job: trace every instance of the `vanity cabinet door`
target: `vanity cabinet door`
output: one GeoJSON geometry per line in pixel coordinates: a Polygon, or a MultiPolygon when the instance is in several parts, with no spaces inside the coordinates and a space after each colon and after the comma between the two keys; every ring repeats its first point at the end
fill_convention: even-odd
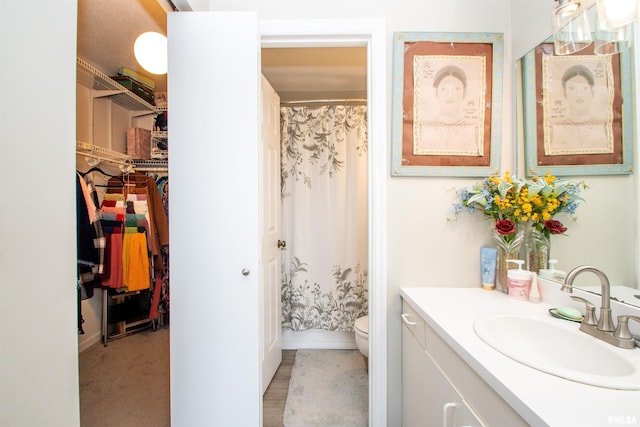
{"type": "Polygon", "coordinates": [[[402,338],[403,342],[402,365],[402,403],[403,427],[411,427],[436,425],[430,422],[433,418],[432,414],[438,411],[438,407],[427,400],[428,389],[430,380],[428,369],[424,368],[429,362],[429,357],[405,324],[403,328],[402,338]]]}
{"type": "MultiPolygon", "coordinates": [[[[422,322],[422,330],[424,330],[424,321],[418,316],[404,316],[403,321],[403,357],[402,364],[403,392],[402,401],[403,427],[430,427],[479,426],[483,425],[425,350],[424,346],[415,336],[413,332],[420,329],[419,323],[422,322]],[[418,323],[417,327],[409,323],[418,323]]],[[[404,314],[408,313],[403,309],[404,314]]]]}

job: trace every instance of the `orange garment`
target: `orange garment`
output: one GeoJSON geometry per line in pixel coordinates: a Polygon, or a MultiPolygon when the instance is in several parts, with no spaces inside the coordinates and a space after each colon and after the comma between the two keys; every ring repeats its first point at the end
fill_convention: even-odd
{"type": "Polygon", "coordinates": [[[122,256],[123,264],[123,271],[124,283],[128,291],[135,291],[150,288],[150,279],[149,260],[147,252],[147,243],[145,234],[141,233],[124,233],[122,256]]]}

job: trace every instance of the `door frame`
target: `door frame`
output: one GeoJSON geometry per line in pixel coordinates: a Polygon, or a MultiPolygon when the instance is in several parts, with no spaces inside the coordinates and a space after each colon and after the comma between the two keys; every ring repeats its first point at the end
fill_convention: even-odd
{"type": "Polygon", "coordinates": [[[346,20],[265,20],[258,22],[262,48],[311,47],[367,47],[368,158],[368,257],[369,279],[369,384],[369,426],[387,426],[387,326],[386,269],[387,261],[386,248],[387,222],[386,185],[388,174],[387,147],[386,58],[386,36],[385,21],[381,19],[350,19],[346,20]]]}

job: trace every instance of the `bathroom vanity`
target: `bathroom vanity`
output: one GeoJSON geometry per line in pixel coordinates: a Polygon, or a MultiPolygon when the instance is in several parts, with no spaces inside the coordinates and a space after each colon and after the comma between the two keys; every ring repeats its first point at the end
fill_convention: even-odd
{"type": "MultiPolygon", "coordinates": [[[[483,341],[474,330],[474,322],[487,316],[511,314],[539,318],[546,322],[563,322],[557,326],[572,332],[579,329],[579,323],[558,319],[549,320],[549,308],[574,305],[567,294],[557,291],[558,285],[541,283],[542,301],[538,303],[516,300],[496,291],[485,291],[479,288],[401,288],[403,303],[403,407],[403,426],[559,426],[568,427],[575,426],[640,425],[640,348],[627,350],[611,347],[611,352],[624,358],[637,368],[632,377],[632,382],[638,381],[638,390],[620,390],[585,384],[540,371],[506,356],[483,341]]],[[[636,314],[624,308],[614,307],[614,314],[636,314]]],[[[586,357],[578,352],[573,356],[577,362],[586,357]]],[[[542,339],[538,345],[546,347],[550,343],[542,339]]],[[[521,330],[522,335],[527,336],[527,330],[521,330]]]]}

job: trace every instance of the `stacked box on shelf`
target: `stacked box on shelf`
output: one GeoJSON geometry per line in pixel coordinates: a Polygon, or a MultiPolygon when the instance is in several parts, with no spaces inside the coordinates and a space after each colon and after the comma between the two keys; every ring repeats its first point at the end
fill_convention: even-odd
{"type": "Polygon", "coordinates": [[[132,69],[124,66],[123,66],[118,70],[118,75],[123,76],[129,77],[133,79],[143,85],[147,87],[152,91],[156,90],[155,89],[155,81],[152,79],[140,73],[139,73],[132,69]]]}
{"type": "Polygon", "coordinates": [[[137,81],[127,76],[121,76],[119,75],[111,77],[111,78],[141,98],[150,104],[155,105],[155,98],[153,90],[141,84],[137,81]]]}
{"type": "Polygon", "coordinates": [[[151,131],[147,129],[137,128],[127,128],[127,154],[131,156],[134,159],[142,159],[147,160],[151,158],[151,131]]]}

